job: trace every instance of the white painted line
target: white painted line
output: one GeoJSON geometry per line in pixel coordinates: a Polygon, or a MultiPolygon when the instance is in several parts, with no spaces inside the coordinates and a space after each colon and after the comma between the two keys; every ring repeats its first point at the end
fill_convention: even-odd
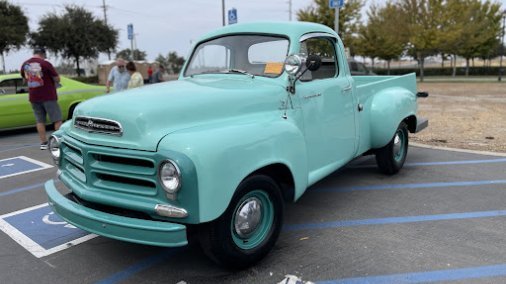
{"type": "Polygon", "coordinates": [[[46,203],[23,209],[0,216],[0,230],[4,232],[20,245],[34,255],[35,257],[40,258],[55,253],[97,237],[98,235],[93,234],[89,234],[80,238],[76,239],[64,244],[57,246],[47,250],[42,247],[24,234],[3,219],[6,218],[34,210],[44,207],[50,206],[46,203]]]}
{"type": "Polygon", "coordinates": [[[439,146],[435,146],[418,143],[414,142],[409,142],[410,146],[414,146],[415,147],[431,149],[448,151],[465,153],[483,155],[491,156],[506,157],[506,153],[497,152],[483,151],[472,150],[464,149],[452,148],[439,146]]]}
{"type": "Polygon", "coordinates": [[[20,158],[24,160],[38,165],[44,168],[44,169],[53,167],[53,166],[42,162],[25,156],[19,156],[16,158],[20,158]]]}
{"type": "Polygon", "coordinates": [[[20,156],[16,157],[0,160],[0,163],[6,161],[17,159],[20,159],[25,161],[36,165],[40,167],[35,169],[25,171],[17,172],[12,174],[1,176],[0,175],[0,179],[2,179],[14,176],[23,174],[42,170],[54,167],[55,166],[50,165],[34,159],[26,157],[27,156],[20,156]]]}

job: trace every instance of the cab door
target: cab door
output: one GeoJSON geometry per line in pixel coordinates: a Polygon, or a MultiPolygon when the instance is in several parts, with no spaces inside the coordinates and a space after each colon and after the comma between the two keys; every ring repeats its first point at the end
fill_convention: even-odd
{"type": "Polygon", "coordinates": [[[317,70],[312,72],[308,70],[297,83],[296,92],[299,98],[303,115],[305,136],[307,147],[308,167],[311,172],[329,165],[340,166],[352,159],[355,153],[356,133],[354,99],[352,85],[343,67],[339,68],[340,64],[336,51],[335,37],[321,36],[308,37],[300,41],[300,53],[308,55],[318,55],[322,60],[322,66],[317,70]]]}
{"type": "Polygon", "coordinates": [[[35,119],[28,97],[28,88],[21,78],[9,78],[1,81],[0,84],[0,129],[7,129],[35,125],[35,119]]]}

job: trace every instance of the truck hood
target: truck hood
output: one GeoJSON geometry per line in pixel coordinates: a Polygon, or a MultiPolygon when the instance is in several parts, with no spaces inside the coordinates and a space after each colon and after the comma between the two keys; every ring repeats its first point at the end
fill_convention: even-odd
{"type": "Polygon", "coordinates": [[[70,135],[86,143],[122,148],[152,151],[156,151],[158,143],[164,136],[175,131],[200,125],[222,119],[229,119],[254,113],[277,110],[280,105],[280,98],[284,98],[286,92],[284,86],[272,79],[260,78],[252,78],[240,75],[230,75],[226,78],[220,77],[204,76],[146,86],[95,98],[79,104],[74,113],[74,118],[81,116],[117,121],[121,126],[124,132],[119,136],[89,132],[71,125],[70,135]],[[233,76],[238,78],[229,78],[233,76]]]}

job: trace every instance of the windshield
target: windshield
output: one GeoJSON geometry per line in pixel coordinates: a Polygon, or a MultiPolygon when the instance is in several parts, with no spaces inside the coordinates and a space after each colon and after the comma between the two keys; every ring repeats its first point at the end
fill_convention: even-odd
{"type": "Polygon", "coordinates": [[[199,44],[196,48],[185,71],[185,76],[204,74],[227,73],[241,75],[250,75],[270,77],[278,77],[283,71],[283,64],[288,52],[289,42],[287,38],[277,36],[255,35],[232,35],[218,38],[199,44]]]}

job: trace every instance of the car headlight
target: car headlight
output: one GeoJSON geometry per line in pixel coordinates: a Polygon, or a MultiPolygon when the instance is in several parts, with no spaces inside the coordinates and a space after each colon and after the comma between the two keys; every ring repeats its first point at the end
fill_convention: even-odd
{"type": "Polygon", "coordinates": [[[56,136],[52,135],[49,140],[48,143],[48,148],[51,155],[56,165],[60,164],[59,163],[61,152],[60,145],[60,141],[56,136]]]}
{"type": "Polygon", "coordinates": [[[159,176],[160,182],[163,188],[168,194],[168,198],[174,199],[174,194],[180,189],[181,185],[181,177],[180,170],[174,162],[170,160],[165,160],[160,164],[159,171],[159,176]]]}

